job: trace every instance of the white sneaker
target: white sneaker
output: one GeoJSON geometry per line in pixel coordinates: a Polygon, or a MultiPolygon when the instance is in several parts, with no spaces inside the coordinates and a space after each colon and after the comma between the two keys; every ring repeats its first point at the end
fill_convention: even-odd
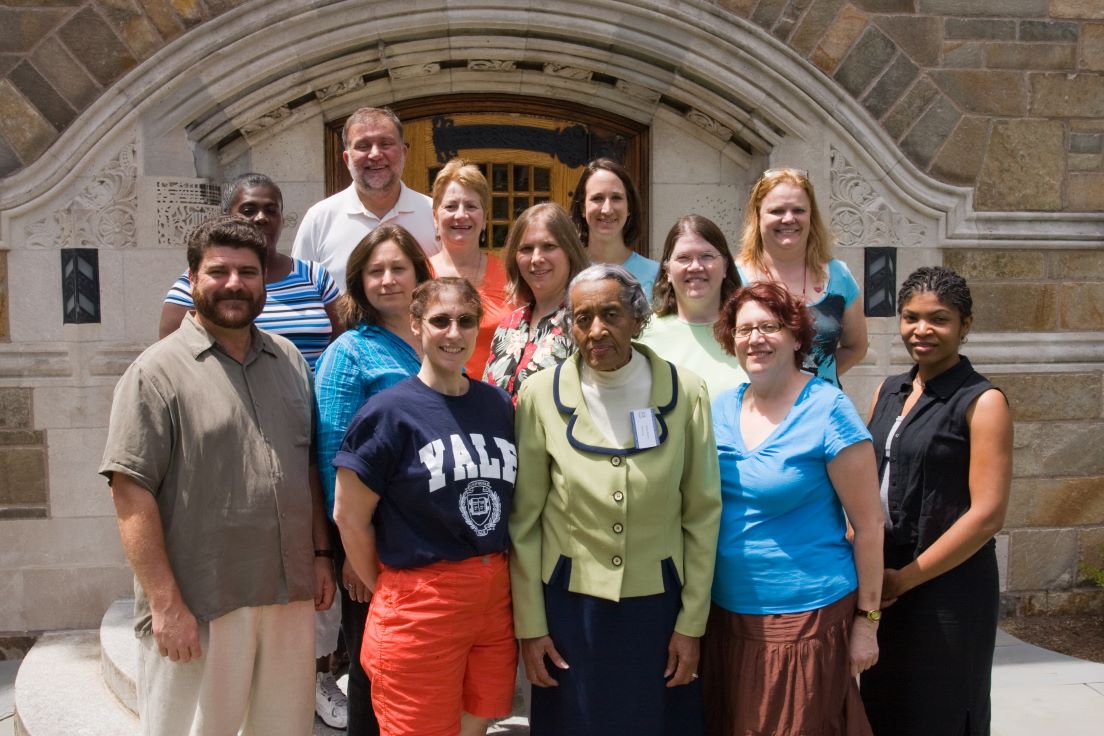
{"type": "Polygon", "coordinates": [[[346,696],[341,690],[332,674],[328,672],[318,672],[316,676],[316,688],[315,692],[316,712],[325,724],[332,728],[343,729],[347,728],[348,714],[348,705],[346,696]]]}

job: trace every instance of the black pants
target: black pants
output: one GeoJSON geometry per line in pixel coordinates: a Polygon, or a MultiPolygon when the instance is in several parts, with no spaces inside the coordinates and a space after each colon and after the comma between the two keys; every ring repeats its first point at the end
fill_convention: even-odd
{"type": "MultiPolygon", "coordinates": [[[[349,657],[348,702],[348,722],[347,735],[352,736],[379,736],[379,726],[372,707],[370,681],[363,669],[360,660],[360,654],[369,604],[355,601],[351,599],[341,580],[341,573],[346,557],[342,544],[338,543],[335,547],[336,553],[335,558],[337,577],[337,586],[340,592],[342,613],[341,626],[349,657]]],[[[334,539],[340,539],[335,531],[334,539]]]]}

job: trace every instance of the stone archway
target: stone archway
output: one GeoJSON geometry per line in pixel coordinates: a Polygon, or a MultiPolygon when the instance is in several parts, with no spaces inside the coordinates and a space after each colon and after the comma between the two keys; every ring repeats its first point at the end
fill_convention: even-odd
{"type": "MultiPolygon", "coordinates": [[[[1101,416],[1075,407],[1070,396],[1100,395],[1101,333],[1090,305],[1099,303],[1104,269],[1094,254],[1104,236],[1104,215],[1093,213],[977,212],[972,189],[942,184],[920,171],[865,107],[822,71],[755,22],[708,0],[569,0],[530,7],[506,0],[476,3],[343,0],[308,6],[294,0],[244,3],[171,41],[104,91],[39,158],[0,183],[0,254],[7,255],[9,342],[0,346],[0,375],[40,456],[47,452],[43,431],[50,431],[48,481],[24,516],[66,518],[43,531],[21,525],[22,534],[114,537],[114,524],[101,487],[70,467],[92,467],[116,376],[155,335],[153,320],[169,276],[180,271],[180,233],[212,209],[219,180],[249,168],[273,165],[298,213],[322,195],[323,126],[364,104],[387,105],[433,95],[488,93],[548,98],[609,111],[651,128],[653,241],[674,212],[697,209],[720,219],[733,234],[747,182],[768,165],[794,162],[810,170],[855,271],[868,244],[899,248],[899,271],[946,258],[982,280],[981,295],[993,307],[970,343],[974,361],[1003,373],[1029,406],[1018,475],[1025,477],[1013,538],[1023,539],[1014,586],[1026,590],[1046,588],[1047,575],[1031,573],[1031,544],[1061,549],[1052,580],[1066,586],[1075,575],[1080,526],[1101,534],[1091,505],[1075,514],[1037,513],[1034,499],[1054,509],[1104,476],[1095,448],[1101,434],[1101,416]],[[98,251],[103,320],[96,324],[63,325],[58,250],[86,247],[98,251]],[[1054,386],[1065,399],[1054,403],[1039,397],[1054,386]]],[[[893,344],[890,320],[873,319],[871,356],[855,373],[858,394],[866,393],[905,358],[893,344]]],[[[92,561],[99,572],[81,578],[115,595],[126,568],[117,555],[92,561]]],[[[51,563],[64,572],[91,564],[68,546],[51,563]]],[[[25,629],[89,624],[84,618],[34,623],[24,612],[25,629]]]]}

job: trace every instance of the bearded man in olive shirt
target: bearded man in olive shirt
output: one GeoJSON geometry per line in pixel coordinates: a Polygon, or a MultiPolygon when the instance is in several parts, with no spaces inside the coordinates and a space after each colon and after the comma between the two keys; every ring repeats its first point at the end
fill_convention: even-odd
{"type": "Polygon", "coordinates": [[[284,338],[259,331],[252,324],[265,302],[265,239],[252,223],[223,215],[204,222],[188,237],[188,258],[195,308],[177,331],[149,348],[130,366],[116,387],[101,473],[109,478],[124,550],[135,573],[135,625],[139,640],[138,700],[143,733],[170,736],[177,734],[305,734],[311,731],[314,709],[314,610],[329,608],[334,594],[332,556],[311,445],[314,403],[309,370],[297,349],[284,338]]]}

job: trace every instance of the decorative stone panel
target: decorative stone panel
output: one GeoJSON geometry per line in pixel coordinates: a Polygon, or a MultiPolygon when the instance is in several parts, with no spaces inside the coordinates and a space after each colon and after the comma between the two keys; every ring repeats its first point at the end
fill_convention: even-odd
{"type": "Polygon", "coordinates": [[[124,145],[108,162],[104,168],[90,176],[75,197],[47,216],[24,225],[23,244],[32,248],[89,247],[104,248],[131,248],[136,246],[137,170],[137,142],[132,140],[124,145]]]}
{"type": "Polygon", "coordinates": [[[925,246],[927,235],[924,226],[899,213],[887,201],[834,146],[830,152],[831,174],[831,185],[829,205],[830,226],[840,246],[925,246]]]}
{"type": "Polygon", "coordinates": [[[219,186],[200,179],[162,178],[154,182],[156,213],[157,244],[161,247],[179,247],[184,245],[187,234],[206,219],[220,212],[221,190],[219,186]]]}

